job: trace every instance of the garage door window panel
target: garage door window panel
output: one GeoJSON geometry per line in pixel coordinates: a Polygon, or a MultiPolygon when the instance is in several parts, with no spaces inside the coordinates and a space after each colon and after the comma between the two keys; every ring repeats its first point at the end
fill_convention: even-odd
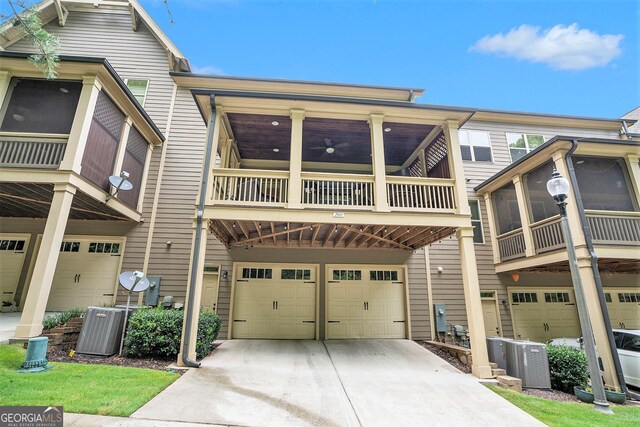
{"type": "Polygon", "coordinates": [[[24,249],[25,241],[26,240],[1,240],[0,243],[0,251],[21,251],[24,249]]]}

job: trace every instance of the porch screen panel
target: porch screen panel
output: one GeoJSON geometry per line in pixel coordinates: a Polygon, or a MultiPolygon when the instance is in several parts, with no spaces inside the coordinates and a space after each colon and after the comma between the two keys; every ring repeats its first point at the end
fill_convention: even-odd
{"type": "Polygon", "coordinates": [[[105,190],[109,189],[108,177],[112,174],[116,159],[117,152],[125,121],[125,116],[102,91],[99,95],[94,113],[82,162],[81,174],[86,178],[100,187],[105,190]]]}
{"type": "Polygon", "coordinates": [[[532,222],[537,222],[553,216],[559,213],[557,206],[547,191],[546,184],[551,177],[553,170],[553,162],[547,162],[536,169],[524,175],[523,179],[526,187],[528,202],[530,207],[529,212],[530,218],[532,222]]]}
{"type": "Polygon", "coordinates": [[[520,228],[522,227],[516,195],[515,185],[511,183],[492,193],[496,223],[499,234],[503,234],[520,228]]]}
{"type": "Polygon", "coordinates": [[[440,133],[436,140],[431,143],[425,150],[426,167],[427,175],[428,177],[437,178],[449,178],[451,177],[448,160],[448,153],[446,141],[444,133],[440,133]]]}
{"type": "Polygon", "coordinates": [[[573,162],[580,192],[585,209],[634,212],[639,202],[632,196],[631,183],[624,159],[620,158],[611,158],[584,156],[573,156],[573,162]]]}
{"type": "Polygon", "coordinates": [[[130,175],[129,180],[133,185],[133,189],[128,191],[122,191],[118,193],[118,199],[133,208],[137,207],[138,200],[142,185],[144,169],[148,146],[147,142],[133,126],[130,131],[122,166],[122,171],[127,171],[130,175]]]}
{"type": "Polygon", "coordinates": [[[0,131],[7,132],[18,132],[64,134],[69,134],[71,129],[83,83],[74,81],[12,78],[10,84],[4,106],[0,111],[5,111],[1,118],[0,131]]]}

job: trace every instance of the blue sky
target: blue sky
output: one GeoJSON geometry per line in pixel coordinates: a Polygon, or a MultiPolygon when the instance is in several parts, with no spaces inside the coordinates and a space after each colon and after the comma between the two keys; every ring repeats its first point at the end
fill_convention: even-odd
{"type": "Polygon", "coordinates": [[[640,105],[640,0],[585,1],[569,0],[547,1],[450,1],[358,0],[324,1],[168,0],[175,23],[171,24],[162,0],[141,0],[142,4],[189,59],[195,71],[233,76],[280,78],[425,88],[426,92],[417,102],[436,104],[600,117],[618,117],[640,105]]]}

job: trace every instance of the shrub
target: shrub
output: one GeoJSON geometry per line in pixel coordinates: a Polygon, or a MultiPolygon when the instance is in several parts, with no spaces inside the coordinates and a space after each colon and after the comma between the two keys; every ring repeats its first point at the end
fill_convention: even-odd
{"type": "Polygon", "coordinates": [[[560,345],[548,345],[547,349],[550,372],[551,384],[552,388],[558,390],[570,393],[573,393],[574,386],[578,386],[584,389],[586,387],[588,379],[588,369],[586,355],[580,350],[566,346],[560,345]]]}
{"type": "Polygon", "coordinates": [[[66,311],[54,314],[48,317],[43,320],[43,328],[47,330],[58,326],[63,325],[73,318],[78,317],[85,317],[86,311],[78,309],[71,309],[66,311]]]}
{"type": "MultiPolygon", "coordinates": [[[[184,312],[179,310],[167,310],[159,308],[144,308],[137,311],[130,316],[124,342],[125,354],[130,357],[145,357],[174,358],[179,354],[184,312]]],[[[216,314],[201,311],[199,319],[196,348],[198,358],[204,357],[212,351],[214,343],[222,323],[216,314]]]]}

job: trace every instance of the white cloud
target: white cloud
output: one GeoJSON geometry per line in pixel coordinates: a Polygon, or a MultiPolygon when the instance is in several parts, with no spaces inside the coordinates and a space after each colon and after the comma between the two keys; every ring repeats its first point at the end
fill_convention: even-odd
{"type": "Polygon", "coordinates": [[[218,75],[223,75],[225,74],[223,70],[221,68],[214,66],[209,65],[200,67],[194,65],[190,68],[192,68],[192,73],[197,74],[218,75]]]}
{"type": "Polygon", "coordinates": [[[568,70],[582,70],[606,65],[621,54],[621,49],[619,45],[624,36],[620,34],[616,35],[609,34],[601,35],[587,29],[580,29],[576,23],[568,26],[560,25],[541,31],[540,27],[525,25],[511,29],[505,36],[501,33],[484,37],[471,46],[470,50],[485,53],[492,53],[527,61],[544,63],[555,69],[568,70]]]}

